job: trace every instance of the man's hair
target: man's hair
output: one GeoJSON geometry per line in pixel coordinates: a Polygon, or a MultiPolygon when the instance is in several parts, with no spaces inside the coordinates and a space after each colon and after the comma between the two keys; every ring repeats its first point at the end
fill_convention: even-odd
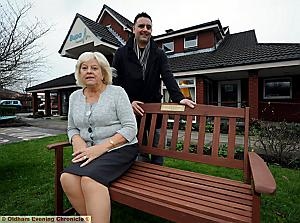
{"type": "Polygon", "coordinates": [[[142,13],[137,14],[134,20],[134,25],[138,19],[142,17],[150,19],[151,23],[152,21],[152,20],[150,16],[146,13],[144,12],[140,12],[142,13]]]}

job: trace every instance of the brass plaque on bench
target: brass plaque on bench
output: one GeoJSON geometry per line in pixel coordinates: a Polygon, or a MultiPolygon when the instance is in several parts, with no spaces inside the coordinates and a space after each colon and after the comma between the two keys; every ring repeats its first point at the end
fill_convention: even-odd
{"type": "Polygon", "coordinates": [[[172,105],[162,104],[161,107],[161,111],[185,111],[185,105],[172,105]]]}

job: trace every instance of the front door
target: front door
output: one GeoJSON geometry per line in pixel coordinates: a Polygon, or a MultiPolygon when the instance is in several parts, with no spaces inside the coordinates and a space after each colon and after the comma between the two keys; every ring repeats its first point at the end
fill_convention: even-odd
{"type": "Polygon", "coordinates": [[[240,80],[235,80],[237,81],[220,81],[218,85],[218,105],[221,106],[237,107],[241,107],[241,87],[240,80]]]}

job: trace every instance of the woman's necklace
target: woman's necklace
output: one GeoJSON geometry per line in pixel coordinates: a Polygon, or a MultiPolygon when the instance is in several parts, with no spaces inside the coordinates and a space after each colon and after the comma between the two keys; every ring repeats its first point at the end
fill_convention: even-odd
{"type": "Polygon", "coordinates": [[[87,105],[87,108],[89,108],[86,112],[86,117],[87,115],[89,120],[91,117],[91,115],[93,111],[93,105],[95,104],[93,104],[87,105]]]}

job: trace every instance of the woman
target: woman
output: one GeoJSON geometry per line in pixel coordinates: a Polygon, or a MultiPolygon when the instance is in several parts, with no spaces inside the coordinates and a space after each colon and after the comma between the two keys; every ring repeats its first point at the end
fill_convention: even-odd
{"type": "Polygon", "coordinates": [[[111,182],[119,177],[130,168],[137,155],[136,139],[137,129],[135,117],[128,97],[123,88],[111,85],[112,79],[112,72],[109,64],[105,57],[100,53],[96,52],[86,52],[81,54],[76,65],[75,77],[78,85],[84,88],[72,93],[70,97],[68,120],[68,137],[73,146],[73,154],[72,165],[65,169],[61,177],[61,181],[63,189],[72,205],[80,215],[88,215],[92,216],[92,222],[107,223],[110,221],[110,198],[108,188],[111,182]]]}

